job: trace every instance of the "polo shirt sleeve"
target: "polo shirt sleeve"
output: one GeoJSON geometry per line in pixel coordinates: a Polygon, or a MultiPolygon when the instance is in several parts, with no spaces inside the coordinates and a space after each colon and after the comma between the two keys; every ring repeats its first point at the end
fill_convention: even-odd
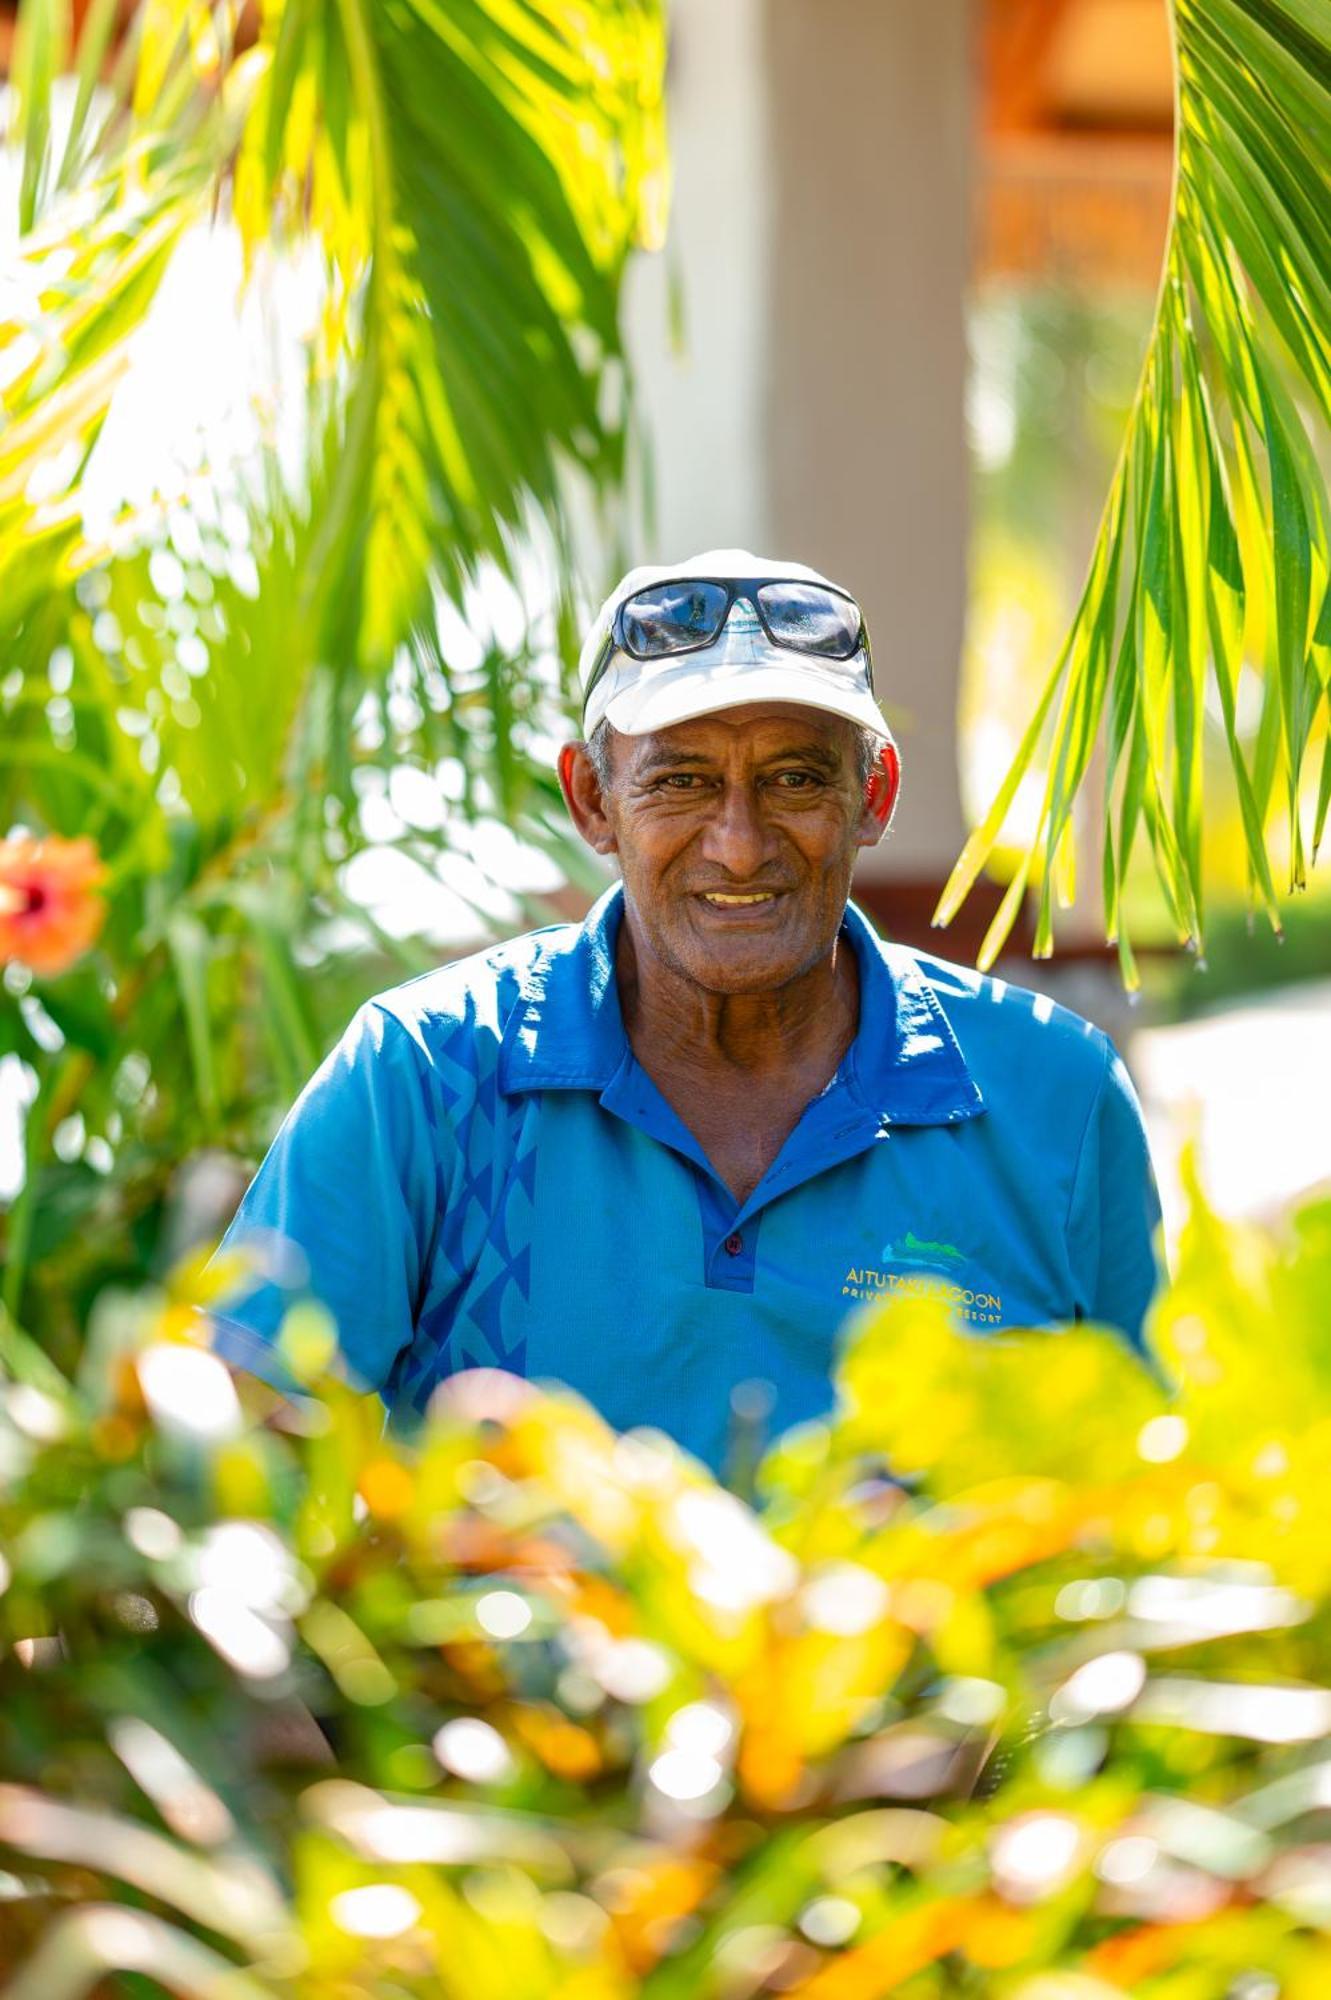
{"type": "Polygon", "coordinates": [[[1158,1235],[1161,1211],[1140,1105],[1125,1066],[1107,1038],[1102,1037],[1104,1063],[1081,1141],[1067,1225],[1068,1249],[1075,1283],[1077,1315],[1121,1329],[1135,1348],[1145,1353],[1143,1325],[1151,1300],[1164,1274],[1158,1235]]]}
{"type": "Polygon", "coordinates": [[[297,1301],[314,1298],[334,1319],[346,1374],[361,1389],[381,1388],[400,1349],[412,1340],[414,1313],[435,1209],[438,1139],[431,1126],[416,1043],[400,1022],[372,1001],[363,1007],[286,1116],[217,1253],[239,1252],[249,1265],[244,1288],[222,1300],[214,1315],[213,1348],[225,1358],[286,1391],[294,1386],[274,1346],[286,1311],[297,1301]]]}

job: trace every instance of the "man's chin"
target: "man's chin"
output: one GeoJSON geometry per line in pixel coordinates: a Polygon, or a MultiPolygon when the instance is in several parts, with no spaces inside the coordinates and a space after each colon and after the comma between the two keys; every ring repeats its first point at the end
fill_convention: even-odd
{"type": "Polygon", "coordinates": [[[808,969],[808,956],[774,949],[772,941],[756,939],[719,941],[704,951],[696,945],[680,958],[681,967],[692,981],[704,990],[720,995],[735,996],[772,991],[784,986],[808,969]]]}

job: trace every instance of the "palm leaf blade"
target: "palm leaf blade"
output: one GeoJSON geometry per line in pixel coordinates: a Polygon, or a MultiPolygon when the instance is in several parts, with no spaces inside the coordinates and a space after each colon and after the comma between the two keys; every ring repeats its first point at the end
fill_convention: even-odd
{"type": "MultiPolygon", "coordinates": [[[[1029,857],[1041,886],[1036,950],[1053,948],[1051,878],[1065,853],[1072,804],[1085,772],[1079,736],[1093,714],[1108,741],[1102,871],[1106,926],[1131,973],[1121,894],[1141,821],[1147,826],[1156,878],[1181,940],[1202,947],[1207,769],[1204,747],[1207,681],[1217,688],[1220,738],[1232,775],[1253,895],[1278,929],[1268,812],[1279,779],[1292,888],[1304,884],[1307,769],[1326,678],[1312,625],[1326,597],[1331,514],[1321,463],[1331,412],[1331,16],[1316,0],[1171,0],[1178,100],[1175,195],[1158,307],[1117,480],[1126,479],[1133,505],[1104,513],[1090,572],[1118,545],[1124,597],[1108,634],[1115,672],[1103,682],[1104,647],[1065,645],[1045,693],[1011,769],[1024,774],[1047,757],[1052,783],[1029,857]],[[1239,726],[1239,675],[1255,675],[1262,687],[1260,718],[1251,740],[1239,726]],[[1049,717],[1080,716],[1076,754],[1061,724],[1049,717]]],[[[1005,782],[954,871],[934,921],[953,915],[1002,837],[1015,787],[1005,782]]],[[[1312,806],[1315,833],[1325,824],[1325,776],[1312,806]]]]}

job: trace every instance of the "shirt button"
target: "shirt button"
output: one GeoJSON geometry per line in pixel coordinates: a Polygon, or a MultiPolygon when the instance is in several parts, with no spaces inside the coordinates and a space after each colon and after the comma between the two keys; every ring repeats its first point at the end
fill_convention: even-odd
{"type": "Polygon", "coordinates": [[[733,1257],[739,1255],[743,1248],[743,1239],[741,1233],[733,1232],[724,1240],[724,1247],[727,1253],[733,1257]]]}

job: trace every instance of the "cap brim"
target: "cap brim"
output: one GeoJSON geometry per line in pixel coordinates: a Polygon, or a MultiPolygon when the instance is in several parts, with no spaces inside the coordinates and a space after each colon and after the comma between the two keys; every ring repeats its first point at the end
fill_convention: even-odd
{"type": "Polygon", "coordinates": [[[611,693],[597,719],[607,719],[615,730],[628,736],[649,734],[687,720],[741,706],[792,704],[838,715],[888,741],[891,733],[869,689],[848,681],[843,663],[825,667],[812,658],[783,652],[760,661],[719,663],[709,654],[680,656],[645,673],[640,665],[620,689],[611,693]]]}

